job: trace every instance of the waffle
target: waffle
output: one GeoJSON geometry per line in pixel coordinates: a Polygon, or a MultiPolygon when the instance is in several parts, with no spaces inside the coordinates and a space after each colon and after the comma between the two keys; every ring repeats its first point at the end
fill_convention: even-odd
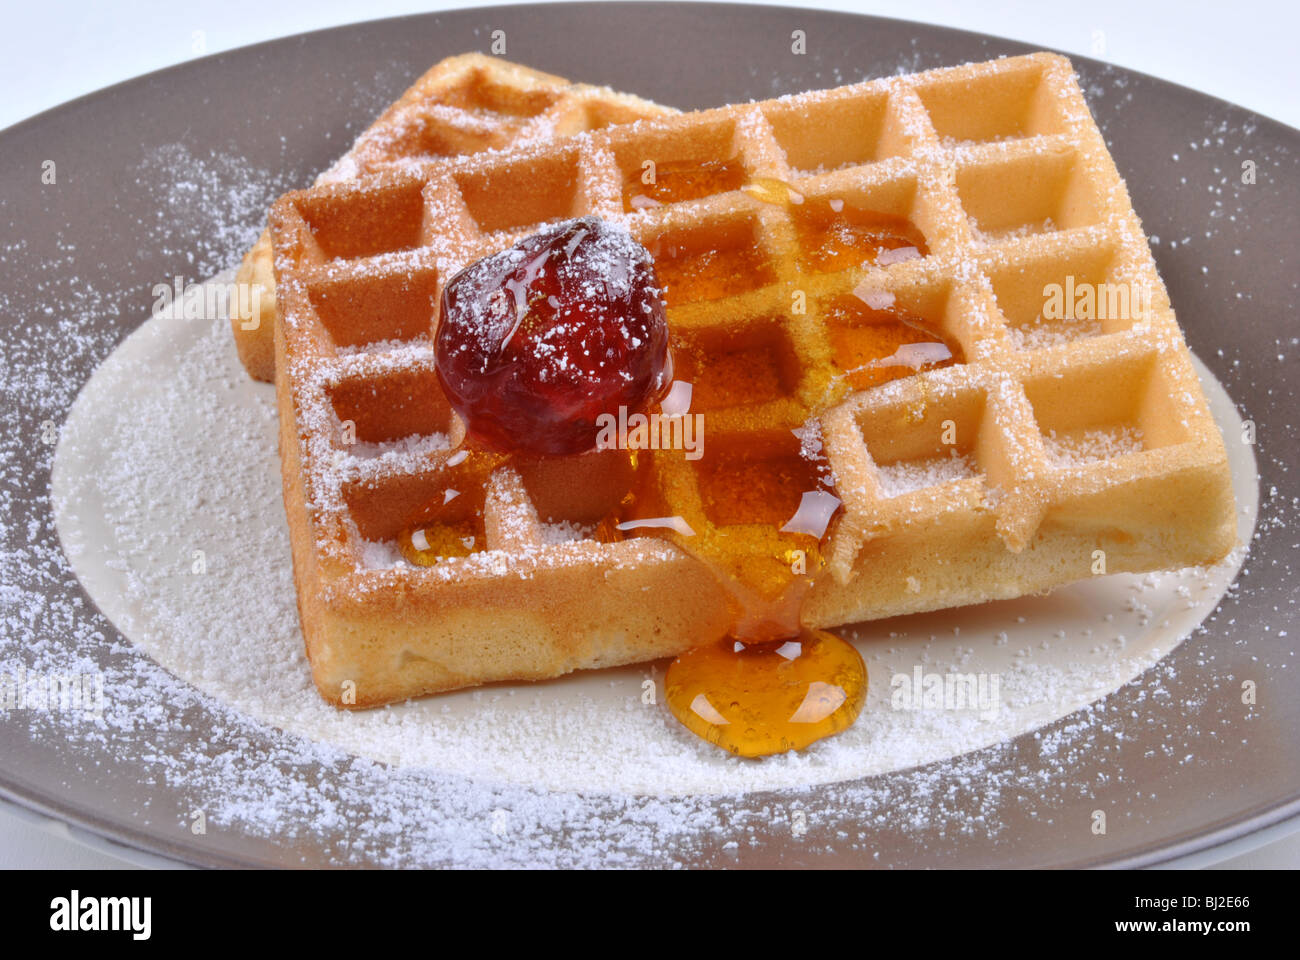
{"type": "Polygon", "coordinates": [[[1219,560],[1236,540],[1227,459],[1136,214],[1066,59],[1038,53],[654,120],[289,194],[270,215],[282,315],[276,342],[284,484],[303,634],[320,694],[340,706],[367,706],[478,683],[551,677],[570,671],[667,657],[723,635],[730,625],[726,594],[701,558],[717,543],[748,544],[753,558],[787,547],[752,499],[718,494],[752,483],[776,496],[802,488],[803,453],[815,452],[828,465],[844,508],[822,546],[824,566],[802,608],[805,624],[817,628],[1039,592],[1097,573],[1164,569],[1219,560]],[[428,304],[457,269],[550,221],[589,213],[622,223],[655,254],[677,355],[687,359],[707,434],[702,459],[654,452],[645,485],[658,512],[684,518],[696,537],[665,531],[608,542],[597,533],[628,485],[628,459],[620,451],[510,463],[493,470],[449,522],[474,530],[476,553],[422,568],[401,561],[391,543],[416,511],[442,490],[464,431],[436,380],[428,304]],[[839,345],[855,329],[845,299],[908,310],[957,346],[960,361],[858,389],[839,345]],[[812,214],[832,199],[914,224],[924,256],[886,257],[844,270],[809,257],[812,214]],[[1131,286],[1150,295],[1142,315],[1075,324],[1042,320],[1047,284],[1131,286]],[[629,188],[646,161],[708,168],[677,201],[648,206],[629,188]]]}
{"type": "MultiPolygon", "coordinates": [[[[351,149],[316,180],[317,186],[422,163],[438,157],[462,155],[552,139],[613,124],[677,112],[610,89],[571,83],[565,79],[481,54],[465,54],[444,59],[427,71],[357,139],[351,149]]],[[[236,281],[261,287],[253,312],[232,318],[232,328],[240,360],[251,377],[269,382],[274,380],[273,328],[276,314],[276,294],[270,233],[265,230],[241,262],[236,281]]]]}

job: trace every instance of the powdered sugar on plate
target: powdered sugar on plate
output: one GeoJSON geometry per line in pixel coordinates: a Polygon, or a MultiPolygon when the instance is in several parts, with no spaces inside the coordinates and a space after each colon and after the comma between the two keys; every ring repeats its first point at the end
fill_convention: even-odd
{"type": "MultiPolygon", "coordinates": [[[[854,628],[874,679],[864,715],[851,730],[808,751],[755,763],[739,761],[694,739],[659,704],[662,684],[655,665],[577,675],[542,684],[498,685],[360,713],[340,712],[321,701],[311,684],[297,620],[275,453],[273,390],[247,380],[235,359],[226,322],[155,319],[140,329],[96,372],[67,422],[54,476],[59,527],[82,582],[113,621],[158,663],[232,709],[313,743],[404,768],[434,770],[488,783],[588,793],[710,795],[835,783],[941,760],[1001,741],[1069,713],[1126,682],[1166,653],[1212,608],[1234,575],[1240,555],[1215,570],[1101,579],[1041,597],[854,628]],[[981,710],[897,708],[891,677],[911,677],[916,670],[998,675],[998,704],[981,710]],[[1096,610],[1111,613],[1113,622],[1098,630],[1096,610]],[[1039,641],[1060,631],[1054,647],[1039,641]]],[[[901,489],[962,475],[961,457],[894,478],[901,489]]],[[[386,544],[371,544],[366,565],[390,566],[400,560],[386,544]]],[[[547,533],[559,543],[586,531],[566,528],[547,533]]]]}
{"type": "MultiPolygon", "coordinates": [[[[841,736],[800,755],[745,765],[719,756],[670,723],[645,724],[664,708],[642,702],[647,678],[660,693],[661,669],[594,674],[617,705],[586,690],[567,713],[538,709],[536,731],[574,745],[559,767],[583,764],[607,786],[582,793],[530,783],[529,743],[502,733],[502,703],[564,689],[566,681],[512,689],[501,687],[425,701],[452,716],[462,700],[481,718],[475,733],[519,751],[512,760],[486,760],[469,774],[419,764],[405,716],[424,706],[342,715],[338,730],[372,715],[386,719],[406,766],[392,765],[343,748],[311,727],[280,729],[244,708],[268,695],[237,689],[269,663],[290,718],[311,691],[291,609],[265,603],[265,590],[291,597],[279,504],[269,403],[240,395],[255,389],[217,348],[229,334],[220,320],[175,343],[161,337],[157,350],[185,353],[150,372],[154,400],[179,392],[219,418],[204,426],[212,447],[175,445],[178,420],[163,420],[156,443],[137,436],[116,467],[130,486],[115,493],[85,471],[61,475],[61,513],[80,512],[82,536],[62,521],[60,531],[83,576],[91,561],[137,587],[117,625],[136,645],[128,644],[80,597],[56,537],[45,483],[54,447],[28,458],[43,421],[61,424],[89,358],[105,357],[130,318],[113,321],[124,291],[79,280],[67,262],[42,261],[29,286],[45,313],[2,304],[21,323],[7,334],[0,379],[16,423],[3,442],[3,671],[100,671],[106,694],[102,715],[92,720],[53,711],[10,714],[6,724],[89,779],[109,768],[139,778],[145,801],[124,813],[120,795],[104,795],[106,817],[188,837],[190,809],[206,812],[210,837],[244,837],[261,859],[312,863],[580,865],[734,863],[789,842],[795,862],[830,854],[882,864],[882,842],[953,858],[965,839],[1005,837],[1009,820],[1022,850],[1028,825],[1118,786],[1127,796],[1154,797],[1157,787],[1132,768],[1144,756],[1177,756],[1179,765],[1213,762],[1223,748],[1256,749],[1242,728],[1208,703],[1240,679],[1223,675],[1224,652],[1198,642],[1179,673],[1165,660],[1113,697],[1086,705],[1046,732],[970,752],[970,718],[938,711],[895,712],[888,701],[891,656],[899,674],[974,668],[1000,650],[1009,661],[1001,691],[1007,708],[1023,712],[1035,699],[1057,710],[1092,684],[1101,693],[1117,687],[1152,624],[1176,640],[1202,618],[1234,568],[1124,579],[1124,602],[1081,629],[1019,632],[1048,603],[1043,621],[1096,608],[1101,581],[1041,598],[880,624],[859,635],[872,669],[873,697],[859,726],[869,754],[903,766],[932,750],[951,758],[923,767],[841,782],[864,747],[841,736]],[[217,632],[230,651],[177,618],[178,636],[152,650],[140,640],[149,617],[177,617],[179,591],[215,574],[192,601],[229,619],[217,632]],[[629,769],[616,752],[628,748],[660,788],[684,772],[679,795],[635,796],[612,788],[629,769]],[[754,793],[729,769],[748,769],[750,783],[792,784],[774,793],[754,793]],[[626,733],[648,730],[666,739],[630,743],[626,733]],[[166,469],[149,459],[165,447],[177,459],[166,469]],[[212,450],[233,450],[214,470],[212,450]],[[141,497],[134,511],[118,511],[129,496],[141,497]],[[122,474],[134,456],[140,477],[122,474]],[[1178,747],[1206,745],[1196,758],[1178,747]],[[693,785],[719,791],[688,796],[693,785]],[[1055,667],[1042,654],[1065,653],[1055,667]],[[194,572],[202,549],[207,573],[194,572]]],[[[232,187],[222,179],[229,163],[187,156],[155,159],[160,206],[194,183],[191,201],[169,205],[158,226],[174,249],[195,250],[193,276],[233,263],[258,230],[269,189],[256,196],[238,182],[261,175],[244,169],[232,187]],[[242,224],[227,235],[214,234],[212,224],[242,224]],[[246,197],[244,213],[232,209],[230,197],[246,197]]],[[[1248,606],[1287,604],[1287,598],[1231,589],[1214,634],[1235,657],[1249,639],[1231,631],[1248,606]]],[[[1256,491],[1249,447],[1231,442],[1244,543],[1249,542],[1256,491]]],[[[1261,532],[1286,537],[1297,507],[1289,492],[1266,485],[1261,532]]],[[[1262,359],[1230,355],[1219,364],[1239,386],[1262,359]]],[[[1228,437],[1239,421],[1212,380],[1206,389],[1228,437]]],[[[125,383],[116,413],[137,433],[144,428],[125,383]]],[[[1260,665],[1275,677],[1289,667],[1283,654],[1260,665]]],[[[1296,340],[1278,340],[1278,360],[1294,357],[1296,340]]],[[[1285,570],[1285,553],[1250,565],[1285,570]]],[[[1261,628],[1284,636],[1286,611],[1261,628]]],[[[21,260],[25,240],[6,243],[5,254],[21,260]]],[[[75,449],[65,442],[58,455],[63,471],[75,449]]]]}

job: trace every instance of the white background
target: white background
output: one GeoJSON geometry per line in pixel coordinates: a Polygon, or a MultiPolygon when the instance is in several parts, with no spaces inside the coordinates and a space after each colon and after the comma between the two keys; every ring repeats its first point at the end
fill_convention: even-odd
{"type": "MultiPolygon", "coordinates": [[[[1191,86],[1300,128],[1300,56],[1297,51],[1300,5],[1288,0],[1237,2],[1198,0],[1092,0],[1088,2],[941,0],[787,0],[786,4],[904,18],[992,34],[1100,59],[1191,86]]],[[[81,94],[192,58],[196,30],[201,32],[207,54],[270,39],[362,20],[437,10],[487,6],[476,2],[412,2],[408,0],[295,0],[191,0],[183,3],[149,0],[118,4],[67,0],[8,3],[0,66],[0,128],[81,94]]]]}
{"type": "MultiPolygon", "coordinates": [[[[784,4],[899,17],[992,34],[1100,59],[1189,86],[1300,128],[1300,58],[1295,50],[1300,31],[1300,4],[1289,2],[1249,3],[1097,0],[1087,3],[1017,2],[979,3],[968,0],[871,0],[788,1],[784,4]]],[[[0,58],[0,128],[104,86],[193,58],[197,51],[210,54],[282,36],[368,19],[445,9],[487,6],[477,2],[418,3],[407,0],[322,0],[275,3],[264,0],[199,0],[183,3],[149,0],[116,4],[44,1],[8,4],[0,58]]],[[[86,844],[61,827],[0,806],[0,867],[116,867],[127,862],[101,843],[86,844]]],[[[1244,855],[1239,844],[1224,852],[1224,866],[1300,867],[1300,833],[1279,840],[1275,829],[1268,844],[1244,855]]]]}

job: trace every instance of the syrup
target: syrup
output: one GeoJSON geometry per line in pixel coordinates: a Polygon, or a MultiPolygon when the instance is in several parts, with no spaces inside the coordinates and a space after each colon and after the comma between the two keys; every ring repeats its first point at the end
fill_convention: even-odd
{"type": "Polygon", "coordinates": [[[924,369],[937,368],[965,362],[958,342],[922,318],[892,305],[873,307],[857,296],[847,295],[831,301],[824,314],[834,362],[854,390],[864,390],[924,369]]]}
{"type": "Polygon", "coordinates": [[[704,413],[714,410],[775,400],[793,394],[798,382],[796,365],[776,320],[764,319],[743,329],[738,334],[699,336],[686,331],[670,331],[675,378],[692,385],[691,404],[694,410],[704,413]]]}
{"type": "Polygon", "coordinates": [[[819,465],[802,456],[797,439],[791,434],[790,439],[774,445],[772,449],[756,453],[741,448],[725,449],[699,460],[697,473],[702,502],[707,515],[718,526],[756,524],[780,529],[792,517],[799,507],[804,490],[824,489],[827,485],[819,465]]]}
{"type": "Polygon", "coordinates": [[[738,157],[728,159],[711,159],[699,161],[671,161],[656,164],[653,171],[653,182],[644,182],[650,178],[648,170],[639,168],[626,175],[623,186],[623,200],[625,213],[732,191],[740,188],[744,180],[744,169],[738,157]]]}
{"type": "Polygon", "coordinates": [[[464,557],[486,549],[483,510],[488,481],[491,471],[507,460],[505,455],[464,447],[450,453],[431,495],[397,537],[398,550],[405,559],[416,566],[429,567],[448,559],[464,557]]]}
{"type": "Polygon", "coordinates": [[[866,694],[867,670],[855,647],[830,633],[806,629],[801,621],[804,602],[824,564],[820,543],[840,504],[811,463],[797,456],[746,461],[725,456],[700,461],[699,482],[704,509],[715,526],[703,537],[682,538],[678,542],[706,564],[727,589],[733,608],[731,633],[719,642],[699,646],[673,660],[665,677],[665,698],[673,715],[700,737],[739,756],[756,757],[805,747],[850,725],[860,712],[866,694]]]}
{"type": "Polygon", "coordinates": [[[926,256],[929,252],[922,233],[906,218],[871,211],[835,198],[820,198],[809,200],[792,209],[800,246],[799,265],[802,270],[814,273],[838,272],[868,265],[884,266],[889,263],[926,256]]]}
{"type": "Polygon", "coordinates": [[[853,724],[864,703],[868,680],[866,668],[855,647],[825,631],[804,631],[795,639],[752,644],[734,640],[699,647],[676,659],[670,666],[665,680],[666,700],[673,715],[696,735],[739,756],[755,757],[802,749],[853,724]]]}
{"type": "MultiPolygon", "coordinates": [[[[804,748],[851,725],[864,704],[869,676],[858,650],[832,633],[805,628],[800,620],[805,600],[823,566],[821,544],[839,505],[822,470],[795,450],[772,456],[751,457],[727,452],[703,459],[696,470],[702,505],[713,527],[705,536],[673,538],[680,546],[704,562],[727,588],[734,607],[734,629],[721,642],[702,645],[676,658],[668,668],[664,693],[670,710],[681,723],[702,738],[739,756],[755,757],[804,748]]],[[[962,362],[959,344],[919,318],[896,306],[889,296],[865,302],[855,296],[833,301],[824,315],[834,360],[853,389],[865,389],[924,368],[962,362]]],[[[800,267],[811,272],[841,271],[867,264],[882,265],[929,254],[923,236],[909,221],[858,209],[836,200],[809,200],[779,180],[745,186],[757,199],[790,207],[800,241],[800,267]]],[[[686,299],[704,299],[731,279],[726,271],[720,279],[707,268],[686,272],[686,299]]],[[[737,389],[751,387],[764,395],[778,392],[777,381],[768,384],[763,363],[751,356],[737,389]]],[[[725,389],[702,390],[701,400],[727,405],[735,398],[725,389]]],[[[727,366],[727,351],[707,351],[699,366],[706,381],[719,354],[727,366]]],[[[658,269],[672,278],[675,264],[658,269]]]]}
{"type": "Polygon", "coordinates": [[[410,526],[400,534],[397,541],[400,553],[409,562],[418,566],[433,566],[440,562],[452,558],[466,557],[483,548],[481,525],[473,520],[467,519],[458,522],[421,524],[410,526]]]}
{"type": "Polygon", "coordinates": [[[772,282],[774,274],[752,242],[727,242],[733,238],[721,237],[697,247],[683,243],[660,241],[650,245],[658,276],[664,287],[668,308],[685,303],[710,301],[733,296],[772,282]]]}
{"type": "MultiPolygon", "coordinates": [[[[800,621],[805,598],[824,565],[820,544],[841,503],[831,491],[824,466],[805,458],[793,433],[787,441],[769,444],[765,450],[725,449],[702,459],[696,469],[697,484],[709,528],[692,536],[672,536],[659,519],[652,532],[667,536],[704,563],[726,589],[732,608],[733,631],[718,642],[702,645],[676,658],[668,668],[665,684],[666,701],[674,716],[697,735],[739,756],[754,757],[805,747],[850,725],[861,710],[868,684],[865,666],[854,646],[829,633],[805,629],[800,621]]],[[[625,505],[635,508],[644,495],[635,491],[625,505]]]]}

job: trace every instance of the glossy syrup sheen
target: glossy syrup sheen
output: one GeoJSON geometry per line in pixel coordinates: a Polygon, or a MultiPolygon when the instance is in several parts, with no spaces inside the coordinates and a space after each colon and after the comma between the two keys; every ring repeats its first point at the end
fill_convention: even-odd
{"type": "Polygon", "coordinates": [[[418,524],[406,528],[398,537],[399,551],[407,561],[417,566],[432,566],[448,559],[466,557],[484,548],[482,525],[473,518],[455,522],[418,524]]]}
{"type": "Polygon", "coordinates": [[[801,456],[797,444],[757,458],[740,449],[701,459],[696,474],[701,503],[713,528],[696,537],[675,539],[705,564],[728,589],[734,608],[732,632],[718,642],[696,647],[671,662],[665,680],[665,699],[675,717],[700,737],[739,756],[755,757],[802,748],[849,726],[859,713],[866,694],[866,667],[854,646],[827,632],[806,630],[801,621],[803,602],[824,565],[818,536],[785,529],[800,510],[805,493],[831,493],[821,465],[801,456]]]}
{"type": "Polygon", "coordinates": [[[921,317],[896,307],[880,309],[870,307],[856,296],[848,295],[832,301],[823,313],[834,364],[843,372],[853,390],[864,390],[892,380],[911,375],[919,369],[934,369],[964,362],[963,352],[957,340],[921,317]],[[906,353],[900,354],[900,348],[912,345],[935,345],[927,354],[939,358],[923,362],[908,358],[906,353]]]}
{"type": "Polygon", "coordinates": [[[432,566],[449,559],[466,557],[486,549],[483,509],[488,480],[492,470],[508,460],[503,454],[463,448],[450,455],[428,498],[397,537],[397,546],[404,559],[416,566],[432,566]]]}
{"type": "Polygon", "coordinates": [[[799,265],[802,270],[814,273],[836,272],[879,263],[886,252],[897,251],[896,259],[917,258],[928,255],[928,248],[920,231],[907,218],[867,210],[848,202],[820,198],[808,200],[791,208],[800,247],[799,265]]]}
{"type": "Polygon", "coordinates": [[[774,281],[775,275],[751,237],[724,235],[708,242],[675,242],[670,239],[652,245],[651,252],[654,257],[659,278],[664,287],[669,309],[687,303],[717,300],[737,295],[774,281]]]}
{"type": "Polygon", "coordinates": [[[673,715],[690,730],[707,741],[740,756],[755,757],[804,748],[851,725],[861,711],[869,683],[865,664],[853,645],[825,631],[803,631],[796,639],[746,645],[733,639],[696,648],[672,662],[665,681],[666,700],[673,715]]]}
{"type": "Polygon", "coordinates": [[[674,374],[677,379],[692,384],[691,410],[697,413],[748,404],[761,403],[790,395],[797,385],[799,372],[777,320],[766,320],[735,336],[701,338],[684,332],[669,336],[673,347],[674,374]]]}
{"type": "Polygon", "coordinates": [[[700,161],[672,161],[655,163],[652,170],[641,166],[624,177],[623,199],[625,212],[695,199],[739,189],[744,181],[744,169],[739,157],[725,159],[711,159],[700,161]]]}

